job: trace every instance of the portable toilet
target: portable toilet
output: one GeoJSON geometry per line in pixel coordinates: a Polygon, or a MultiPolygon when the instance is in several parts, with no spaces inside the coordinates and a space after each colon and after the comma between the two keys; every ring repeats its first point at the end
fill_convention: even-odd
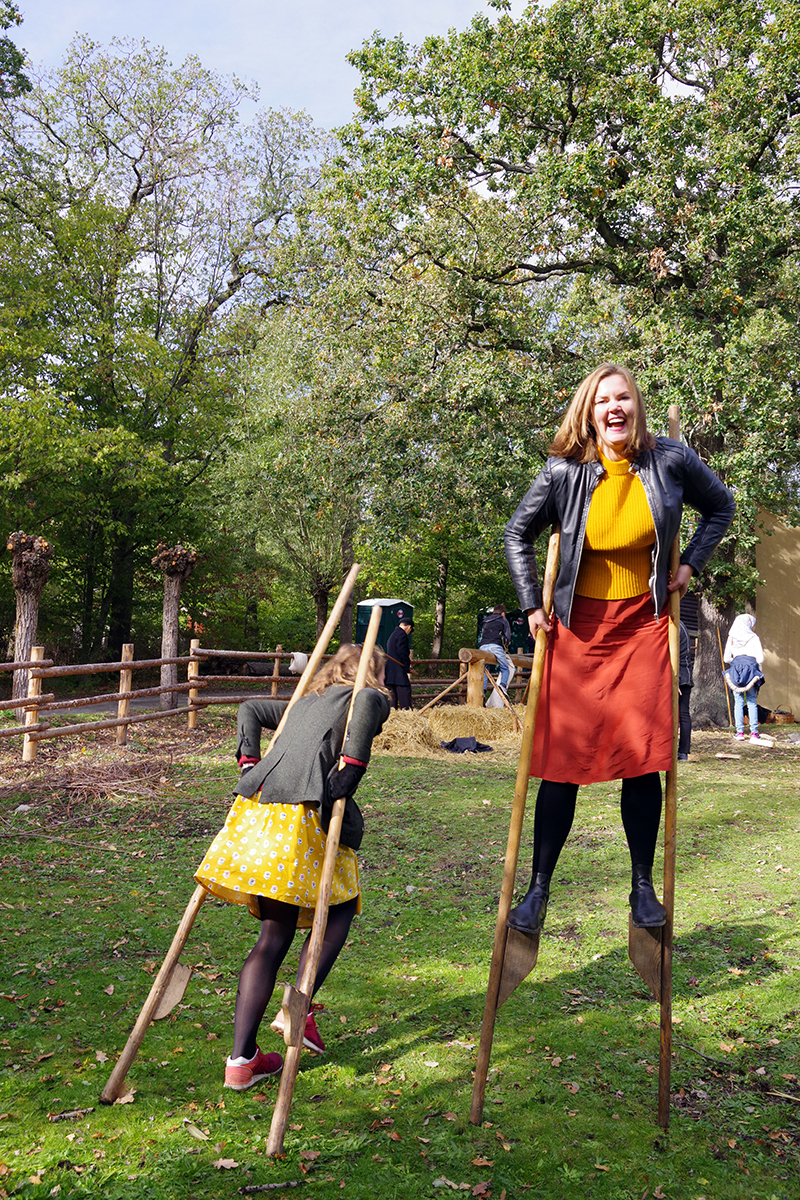
{"type": "Polygon", "coordinates": [[[414,609],[412,605],[400,599],[387,598],[371,598],[359,602],[357,606],[356,632],[355,639],[357,643],[362,644],[365,639],[373,607],[378,606],[383,610],[376,642],[385,650],[389,637],[404,617],[413,620],[414,609]]]}

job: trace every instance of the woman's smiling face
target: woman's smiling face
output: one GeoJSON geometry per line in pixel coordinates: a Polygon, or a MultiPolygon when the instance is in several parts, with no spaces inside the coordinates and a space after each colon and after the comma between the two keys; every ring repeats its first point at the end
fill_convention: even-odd
{"type": "Polygon", "coordinates": [[[633,431],[636,402],[624,377],[617,373],[600,380],[592,406],[592,416],[598,447],[607,459],[617,461],[624,457],[624,449],[633,431]]]}

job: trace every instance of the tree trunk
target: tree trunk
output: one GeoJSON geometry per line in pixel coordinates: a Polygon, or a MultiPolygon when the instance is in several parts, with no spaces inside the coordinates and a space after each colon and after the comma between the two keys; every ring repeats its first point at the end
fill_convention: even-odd
{"type": "MultiPolygon", "coordinates": [[[[134,576],[134,543],[128,538],[121,538],[115,543],[111,569],[112,574],[109,590],[109,631],[107,648],[110,661],[121,661],[122,646],[131,641],[133,610],[134,576]]],[[[102,638],[102,629],[98,635],[102,638]]]]}
{"type": "Polygon", "coordinates": [[[698,594],[698,614],[699,636],[693,675],[694,681],[691,700],[692,723],[700,728],[710,726],[727,727],[729,723],[725,684],[722,676],[721,643],[723,647],[732,617],[732,611],[719,611],[703,593],[698,594]]]}
{"type": "Polygon", "coordinates": [[[437,569],[435,609],[431,657],[437,659],[441,656],[445,618],[447,583],[449,564],[449,558],[447,554],[442,554],[437,569]]]}
{"type": "MultiPolygon", "coordinates": [[[[53,551],[52,545],[43,538],[30,535],[17,531],[9,535],[6,548],[12,552],[12,580],[16,596],[16,618],[14,640],[14,659],[19,661],[28,660],[37,632],[40,599],[49,575],[53,551]]],[[[28,670],[14,671],[11,699],[21,699],[27,696],[28,682],[28,670]]],[[[17,721],[23,721],[25,709],[17,709],[17,721]]]]}
{"type": "MultiPolygon", "coordinates": [[[[169,548],[160,542],[151,564],[158,567],[164,573],[164,589],[161,654],[162,658],[177,658],[178,650],[181,588],[193,570],[197,557],[196,552],[179,545],[169,548]]],[[[161,686],[169,688],[177,685],[177,664],[161,665],[161,686]]],[[[160,694],[160,707],[162,711],[177,708],[179,694],[177,691],[167,691],[160,694]]]]}
{"type": "MultiPolygon", "coordinates": [[[[353,543],[355,522],[349,519],[344,524],[341,540],[342,568],[342,581],[346,578],[354,562],[354,554],[353,543]]],[[[340,645],[353,642],[353,620],[354,596],[352,591],[345,604],[340,623],[340,645]]]]}
{"type": "Polygon", "coordinates": [[[319,587],[314,590],[313,595],[316,617],[316,635],[318,640],[321,636],[327,620],[328,612],[329,593],[330,589],[319,587]]]}

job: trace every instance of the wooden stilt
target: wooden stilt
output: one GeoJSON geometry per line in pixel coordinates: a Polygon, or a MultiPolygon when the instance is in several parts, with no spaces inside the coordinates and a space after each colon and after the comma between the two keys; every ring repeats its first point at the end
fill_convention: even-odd
{"type": "MultiPolygon", "coordinates": [[[[136,1056],[147,1029],[167,992],[181,952],[186,942],[197,915],[208,893],[204,887],[198,884],[186,909],[170,948],[120,1057],[100,1097],[103,1103],[113,1103],[120,1094],[125,1077],[136,1056]]],[[[294,704],[307,690],[337,626],[360,569],[360,564],[355,563],[349,572],[327,622],[276,730],[267,753],[272,750],[294,704]]],[[[185,982],[178,998],[182,996],[189,977],[184,975],[185,982]]],[[[159,1016],[167,1015],[165,1010],[159,1010],[159,1016]]]]}
{"type": "Polygon", "coordinates": [[[494,679],[490,672],[484,668],[484,673],[486,678],[491,686],[500,698],[503,704],[511,713],[514,723],[514,731],[519,732],[521,727],[515,711],[508,698],[494,679]]]}
{"type": "MultiPolygon", "coordinates": [[[[284,1000],[284,1020],[285,1040],[292,1038],[287,1052],[267,1143],[267,1154],[278,1155],[283,1153],[284,1138],[302,1051],[305,1025],[313,993],[326,926],[336,855],[338,851],[346,799],[337,799],[334,804],[330,825],[327,833],[321,880],[316,901],[312,931],[302,977],[298,989],[288,987],[284,1000]]],[[[360,659],[347,721],[349,725],[355,697],[364,685],[377,638],[382,612],[379,606],[374,605],[360,659]]]]}
{"type": "MultiPolygon", "coordinates": [[[[530,937],[508,929],[506,922],[511,906],[530,771],[530,764],[538,705],[544,669],[547,635],[539,630],[536,641],[508,839],[478,1056],[476,1063],[470,1121],[474,1125],[481,1124],[496,1014],[501,1003],[529,973],[536,961],[539,939],[538,933],[530,937]],[[505,968],[507,947],[509,951],[508,973],[505,968]]],[[[550,614],[560,545],[560,531],[556,529],[550,537],[544,583],[543,604],[546,613],[550,614]]]]}
{"type": "Polygon", "coordinates": [[[100,1096],[101,1103],[111,1104],[119,1097],[127,1073],[136,1056],[145,1034],[161,1001],[198,913],[207,895],[206,889],[198,884],[175,934],[170,948],[154,981],[149,994],[123,1050],[100,1096]]]}
{"type": "MultiPolygon", "coordinates": [[[[679,729],[678,695],[680,654],[680,594],[676,591],[669,595],[669,645],[672,679],[673,742],[671,767],[666,776],[665,800],[663,904],[667,913],[666,924],[660,928],[635,928],[629,916],[629,955],[634,966],[660,1005],[660,1033],[658,1123],[664,1129],[668,1128],[670,1111],[672,964],[677,825],[677,760],[679,729]]],[[[679,438],[678,407],[672,404],[669,410],[669,437],[679,438]]],[[[680,565],[680,545],[677,536],[671,549],[670,569],[673,579],[680,565]]]]}

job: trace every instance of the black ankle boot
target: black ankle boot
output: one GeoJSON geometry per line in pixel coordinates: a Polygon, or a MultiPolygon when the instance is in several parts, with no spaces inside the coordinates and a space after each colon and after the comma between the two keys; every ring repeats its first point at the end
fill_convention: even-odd
{"type": "Polygon", "coordinates": [[[629,899],[634,927],[661,927],[666,923],[667,913],[663,905],[657,899],[652,881],[652,867],[641,865],[632,865],[632,888],[629,899]]]}
{"type": "Polygon", "coordinates": [[[508,927],[527,934],[532,934],[540,930],[544,922],[549,896],[550,874],[537,873],[533,876],[530,889],[518,906],[511,910],[507,919],[508,927]]]}

